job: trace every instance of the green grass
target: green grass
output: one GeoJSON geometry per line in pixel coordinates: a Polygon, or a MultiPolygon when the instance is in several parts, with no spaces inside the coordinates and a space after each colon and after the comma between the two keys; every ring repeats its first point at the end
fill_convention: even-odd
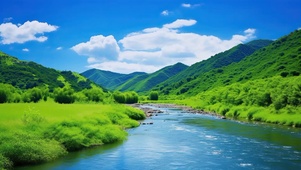
{"type": "Polygon", "coordinates": [[[145,118],[144,113],[140,110],[128,106],[115,104],[110,105],[98,104],[58,104],[51,101],[46,102],[34,103],[0,104],[0,128],[1,132],[0,137],[0,169],[5,168],[10,168],[14,166],[40,163],[50,161],[59,157],[71,151],[77,150],[88,147],[119,141],[126,139],[127,135],[125,128],[139,127],[139,123],[135,120],[140,120],[145,118]]]}

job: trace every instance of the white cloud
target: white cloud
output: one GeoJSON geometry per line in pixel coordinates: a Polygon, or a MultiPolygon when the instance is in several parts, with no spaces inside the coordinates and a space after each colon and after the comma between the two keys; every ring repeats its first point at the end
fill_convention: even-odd
{"type": "Polygon", "coordinates": [[[166,16],[170,15],[169,14],[169,11],[167,10],[165,10],[161,12],[161,15],[166,16]]]}
{"type": "Polygon", "coordinates": [[[202,5],[200,4],[194,4],[184,3],[180,5],[185,8],[192,8],[197,7],[202,5]]]}
{"type": "Polygon", "coordinates": [[[179,19],[174,22],[169,24],[165,24],[163,27],[171,29],[176,28],[180,28],[186,26],[190,26],[195,25],[197,21],[195,20],[189,19],[191,20],[179,19]]]}
{"type": "Polygon", "coordinates": [[[301,30],[301,27],[299,27],[298,30],[301,30]]]}
{"type": "Polygon", "coordinates": [[[100,61],[111,60],[115,60],[117,59],[119,55],[120,49],[115,38],[111,35],[110,35],[106,37],[102,35],[98,35],[96,36],[92,36],[89,41],[81,43],[78,44],[72,47],[71,49],[75,51],[77,54],[89,57],[89,61],[100,61]]]}
{"type": "Polygon", "coordinates": [[[28,48],[24,48],[23,50],[22,48],[22,51],[27,52],[29,52],[29,49],[28,48]]]}
{"type": "Polygon", "coordinates": [[[61,47],[57,47],[56,50],[62,50],[64,48],[60,46],[61,47]]]}
{"type": "Polygon", "coordinates": [[[125,74],[136,72],[145,72],[150,73],[160,69],[161,67],[156,66],[152,65],[146,65],[134,63],[130,63],[117,61],[107,61],[109,62],[105,62],[93,64],[88,66],[90,68],[95,68],[103,70],[113,71],[119,73],[127,73],[125,74]]]}
{"type": "Polygon", "coordinates": [[[91,37],[90,41],[76,45],[71,48],[79,54],[88,56],[89,67],[123,73],[127,73],[136,71],[153,72],[165,66],[181,62],[188,65],[207,59],[216,54],[232,48],[234,46],[247,41],[255,37],[254,35],[257,30],[250,28],[245,30],[240,34],[235,34],[229,39],[222,39],[216,36],[210,35],[204,35],[188,32],[181,32],[181,28],[195,25],[198,21],[194,20],[186,20],[182,19],[159,27],[147,28],[137,32],[130,33],[120,40],[117,43],[113,36],[103,37],[102,35],[91,37]],[[102,57],[106,59],[105,61],[102,57]]]}
{"type": "Polygon", "coordinates": [[[184,3],[183,2],[182,7],[189,8],[193,5],[189,4],[184,3]]]}
{"type": "Polygon", "coordinates": [[[0,25],[0,37],[2,38],[1,42],[2,44],[23,43],[29,41],[34,41],[43,42],[47,40],[48,38],[43,34],[45,33],[54,31],[58,29],[58,26],[51,25],[45,22],[32,21],[28,21],[23,24],[17,24],[17,25],[10,23],[4,23],[0,25]]]}

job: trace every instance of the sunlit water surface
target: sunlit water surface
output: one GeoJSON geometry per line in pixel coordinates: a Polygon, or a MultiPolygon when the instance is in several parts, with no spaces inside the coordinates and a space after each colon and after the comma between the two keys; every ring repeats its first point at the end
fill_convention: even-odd
{"type": "MultiPolygon", "coordinates": [[[[182,110],[170,108],[159,108],[165,113],[159,114],[143,121],[147,123],[152,122],[152,125],[141,125],[140,127],[128,130],[129,135],[127,140],[120,143],[93,148],[82,151],[69,154],[65,157],[53,162],[35,166],[23,167],[17,169],[39,169],[73,170],[102,169],[133,170],[137,169],[141,170],[162,169],[245,169],[301,169],[301,133],[300,129],[251,123],[242,123],[237,121],[227,120],[223,120],[212,116],[196,114],[186,113],[182,110]]],[[[144,106],[149,107],[158,109],[153,106],[144,106]]]]}

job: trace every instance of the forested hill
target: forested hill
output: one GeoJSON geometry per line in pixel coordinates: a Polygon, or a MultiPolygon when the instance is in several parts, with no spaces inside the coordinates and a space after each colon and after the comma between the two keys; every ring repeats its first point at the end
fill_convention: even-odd
{"type": "Polygon", "coordinates": [[[252,54],[242,59],[241,61],[222,67],[203,72],[203,73],[193,77],[183,76],[182,74],[186,72],[179,74],[180,75],[187,80],[182,80],[178,83],[174,83],[167,86],[163,88],[161,88],[161,92],[167,94],[183,94],[191,96],[203,91],[214,88],[219,86],[223,86],[238,82],[246,82],[252,80],[272,77],[278,75],[283,77],[292,76],[299,76],[301,69],[301,30],[297,31],[297,30],[288,35],[281,38],[275,41],[269,45],[258,50],[252,54]],[[186,78],[191,78],[190,81],[186,78]]]}
{"type": "Polygon", "coordinates": [[[51,91],[55,88],[59,87],[63,87],[65,84],[69,84],[71,88],[75,90],[75,91],[79,91],[86,88],[91,88],[91,81],[80,75],[76,73],[69,71],[63,71],[61,72],[54,69],[48,68],[36,63],[18,60],[17,58],[10,56],[0,51],[0,83],[10,84],[17,88],[24,89],[30,89],[34,87],[47,85],[50,91],[51,91]]]}
{"type": "Polygon", "coordinates": [[[101,70],[95,69],[90,69],[80,74],[87,78],[91,80],[97,84],[110,90],[114,90],[115,89],[122,84],[131,79],[138,76],[147,75],[147,73],[141,72],[136,72],[129,74],[124,74],[116,73],[108,71],[101,70]]]}
{"type": "Polygon", "coordinates": [[[185,65],[181,63],[180,63],[173,64],[175,65],[165,67],[153,73],[144,75],[137,76],[129,80],[120,86],[116,88],[116,90],[125,91],[146,92],[150,90],[158,84],[165,81],[171,77],[178,74],[179,73],[186,69],[188,66],[185,65]]]}
{"type": "Polygon", "coordinates": [[[189,90],[185,87],[182,88],[180,87],[187,83],[196,78],[204,73],[214,69],[223,67],[233,63],[241,61],[244,58],[250,55],[255,52],[255,51],[272,43],[274,41],[268,40],[255,40],[245,44],[240,44],[224,52],[217,54],[206,60],[196,63],[192,65],[182,72],[172,77],[160,84],[155,88],[156,90],[160,89],[164,94],[169,94],[170,90],[174,89],[181,88],[180,90],[179,93],[186,92],[184,91],[189,90]]]}

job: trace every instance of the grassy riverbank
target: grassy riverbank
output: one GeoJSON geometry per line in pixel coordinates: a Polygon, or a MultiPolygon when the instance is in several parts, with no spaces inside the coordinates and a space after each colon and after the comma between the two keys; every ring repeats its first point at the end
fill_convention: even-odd
{"type": "Polygon", "coordinates": [[[48,102],[34,103],[0,104],[0,169],[7,168],[20,165],[40,163],[50,161],[64,155],[69,152],[85,148],[123,140],[127,138],[127,132],[123,129],[140,126],[138,120],[145,118],[145,114],[140,110],[123,105],[112,104],[108,105],[98,104],[76,104],[64,105],[53,103],[55,102],[48,102]]]}
{"type": "Polygon", "coordinates": [[[301,127],[301,86],[300,84],[301,76],[289,77],[284,78],[279,76],[269,78],[255,80],[244,83],[235,83],[231,85],[216,88],[202,92],[201,92],[196,96],[180,100],[170,101],[173,103],[189,106],[196,109],[217,113],[228,118],[244,119],[284,125],[296,127],[301,127]]]}

